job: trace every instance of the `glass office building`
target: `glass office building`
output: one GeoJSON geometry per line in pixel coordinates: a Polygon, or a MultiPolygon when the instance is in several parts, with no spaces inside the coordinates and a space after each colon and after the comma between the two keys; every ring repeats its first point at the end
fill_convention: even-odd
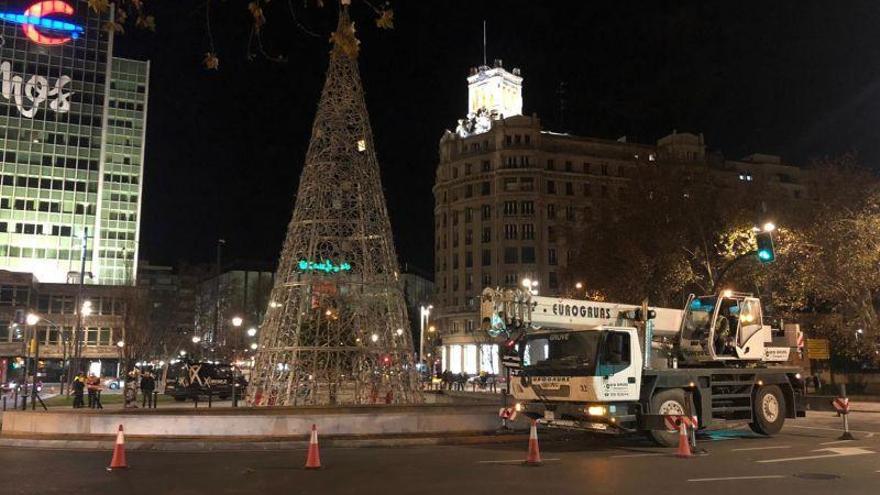
{"type": "Polygon", "coordinates": [[[42,283],[61,283],[78,281],[82,257],[85,261],[86,284],[125,285],[134,283],[138,246],[149,63],[112,58],[113,35],[102,28],[113,12],[100,15],[89,9],[87,0],[0,0],[0,270],[31,273],[42,283]]]}

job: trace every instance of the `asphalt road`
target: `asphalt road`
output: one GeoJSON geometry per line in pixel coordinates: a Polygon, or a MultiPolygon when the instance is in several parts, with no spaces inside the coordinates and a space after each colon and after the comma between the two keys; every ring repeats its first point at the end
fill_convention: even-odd
{"type": "Polygon", "coordinates": [[[522,467],[527,445],[482,445],[388,448],[322,448],[322,471],[304,471],[305,451],[197,453],[128,452],[129,471],[106,472],[110,452],[19,449],[0,449],[3,494],[267,494],[474,494],[677,494],[786,494],[811,495],[876,493],[880,487],[880,414],[853,414],[850,419],[857,441],[839,442],[840,420],[829,413],[813,413],[809,419],[790,422],[781,434],[772,438],[759,437],[746,430],[719,432],[697,441],[709,453],[690,459],[676,459],[671,449],[661,449],[639,439],[588,438],[582,435],[555,435],[542,431],[541,453],[546,463],[540,467],[522,467]]]}

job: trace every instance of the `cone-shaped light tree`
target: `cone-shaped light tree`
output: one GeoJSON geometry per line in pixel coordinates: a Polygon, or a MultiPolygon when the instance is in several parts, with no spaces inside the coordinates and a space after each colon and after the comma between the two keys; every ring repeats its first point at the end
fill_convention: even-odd
{"type": "Polygon", "coordinates": [[[421,401],[406,310],[376,154],[357,63],[358,43],[343,0],[337,30],[333,33],[329,67],[314,123],[293,213],[280,258],[274,287],[262,327],[248,399],[252,405],[332,405],[382,403],[411,403],[421,401]]]}

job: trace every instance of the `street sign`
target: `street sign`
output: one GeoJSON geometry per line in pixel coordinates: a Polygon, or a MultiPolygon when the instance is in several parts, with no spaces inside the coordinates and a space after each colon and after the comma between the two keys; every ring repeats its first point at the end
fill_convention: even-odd
{"type": "Polygon", "coordinates": [[[500,418],[512,421],[516,419],[517,415],[517,411],[513,408],[501,408],[499,411],[499,416],[500,418]]]}
{"type": "Polygon", "coordinates": [[[808,358],[815,360],[826,360],[830,359],[829,341],[826,339],[806,339],[806,346],[808,358]]]}
{"type": "Polygon", "coordinates": [[[836,409],[838,413],[843,414],[848,414],[849,410],[849,398],[839,397],[833,400],[833,405],[835,409],[836,409]]]}
{"type": "Polygon", "coordinates": [[[690,417],[683,415],[664,415],[664,421],[667,431],[678,431],[679,425],[683,422],[687,428],[694,428],[698,427],[698,420],[696,416],[690,417]]]}
{"type": "Polygon", "coordinates": [[[503,366],[512,369],[520,369],[522,366],[522,361],[520,357],[516,355],[507,355],[502,357],[501,361],[503,366]]]}

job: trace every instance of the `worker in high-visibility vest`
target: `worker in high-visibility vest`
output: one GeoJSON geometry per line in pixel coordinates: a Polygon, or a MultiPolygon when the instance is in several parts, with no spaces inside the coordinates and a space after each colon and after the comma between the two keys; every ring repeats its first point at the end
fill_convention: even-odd
{"type": "Polygon", "coordinates": [[[85,375],[81,372],[76,375],[73,381],[73,385],[72,387],[74,398],[73,404],[73,408],[82,408],[84,405],[83,397],[84,399],[85,381],[85,375]]]}

